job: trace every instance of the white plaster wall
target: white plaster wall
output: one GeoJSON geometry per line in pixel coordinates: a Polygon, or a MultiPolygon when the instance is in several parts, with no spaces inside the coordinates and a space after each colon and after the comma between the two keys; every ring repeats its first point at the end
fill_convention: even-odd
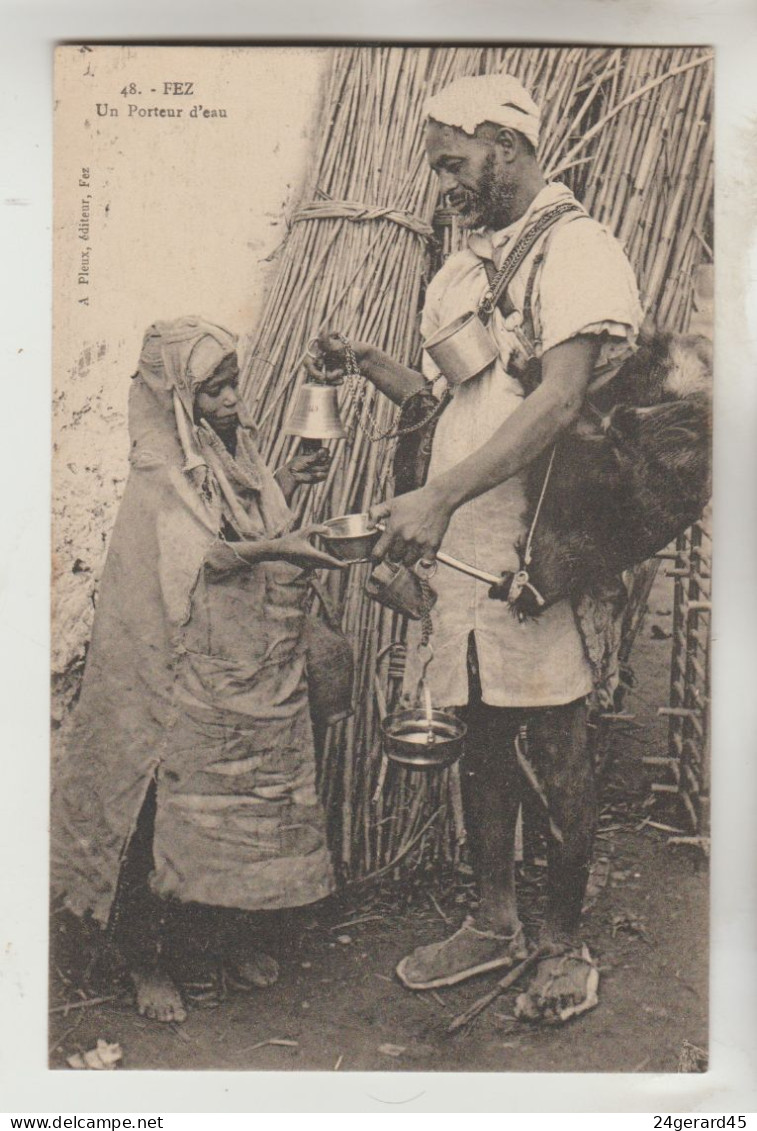
{"type": "MultiPolygon", "coordinates": [[[[85,54],[68,47],[56,60],[55,277],[52,659],[54,720],[61,723],[77,687],[93,618],[96,584],[127,472],[126,403],[144,329],[154,320],[198,312],[241,334],[254,330],[275,265],[269,258],[285,236],[287,215],[299,200],[319,129],[319,112],[329,52],[319,48],[190,49],[101,48],[85,54]],[[197,95],[182,102],[227,107],[225,121],[133,121],[123,115],[128,100],[117,93],[129,81],[146,91],[167,79],[193,79],[197,95]],[[81,168],[90,169],[91,229],[86,240],[80,240],[81,168]],[[89,283],[77,283],[82,246],[91,247],[89,283]],[[119,119],[96,115],[96,102],[120,110],[119,119]]],[[[141,105],[171,103],[144,95],[141,105]]]]}

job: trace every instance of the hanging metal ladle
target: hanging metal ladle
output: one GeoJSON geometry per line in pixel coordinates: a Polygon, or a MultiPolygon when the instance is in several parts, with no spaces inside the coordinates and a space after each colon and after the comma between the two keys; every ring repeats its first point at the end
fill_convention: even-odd
{"type": "Polygon", "coordinates": [[[441,551],[437,551],[434,560],[471,577],[491,585],[501,585],[502,577],[477,568],[455,558],[441,551]]]}

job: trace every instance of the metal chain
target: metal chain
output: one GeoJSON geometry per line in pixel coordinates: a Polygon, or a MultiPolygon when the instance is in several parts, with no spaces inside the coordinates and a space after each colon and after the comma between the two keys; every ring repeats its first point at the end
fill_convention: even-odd
{"type": "Polygon", "coordinates": [[[434,650],[431,641],[433,626],[431,618],[432,594],[428,579],[428,574],[418,567],[421,563],[417,563],[414,572],[418,580],[421,593],[421,607],[420,611],[421,627],[421,639],[416,649],[421,665],[421,670],[416,693],[416,702],[418,707],[424,707],[427,721],[427,742],[430,747],[436,739],[432,721],[432,713],[433,707],[430,686],[427,679],[428,669],[434,658],[434,650]]]}
{"type": "MultiPolygon", "coordinates": [[[[342,344],[345,353],[348,395],[355,410],[355,418],[359,426],[372,442],[398,438],[418,431],[434,421],[445,408],[449,399],[447,395],[442,396],[438,403],[425,418],[413,425],[395,429],[391,426],[385,430],[381,429],[366,402],[366,381],[359,368],[352,344],[345,335],[339,333],[335,335],[342,344]],[[368,421],[368,428],[362,421],[361,416],[364,411],[368,421]]],[[[422,390],[415,390],[403,399],[400,405],[400,413],[407,403],[422,390]]]]}
{"type": "Polygon", "coordinates": [[[431,617],[431,610],[433,606],[432,597],[432,592],[428,578],[425,573],[415,570],[418,579],[422,595],[420,612],[421,628],[421,636],[420,647],[428,647],[433,631],[433,625],[431,617]]]}

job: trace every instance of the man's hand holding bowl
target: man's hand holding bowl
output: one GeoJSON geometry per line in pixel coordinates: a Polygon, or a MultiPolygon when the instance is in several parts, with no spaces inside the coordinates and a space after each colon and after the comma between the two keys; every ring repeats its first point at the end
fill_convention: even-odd
{"type": "Polygon", "coordinates": [[[452,513],[452,507],[432,483],[419,489],[376,505],[370,511],[371,518],[385,528],[371,555],[377,561],[387,558],[391,561],[412,566],[421,559],[432,561],[445,535],[452,513]]]}

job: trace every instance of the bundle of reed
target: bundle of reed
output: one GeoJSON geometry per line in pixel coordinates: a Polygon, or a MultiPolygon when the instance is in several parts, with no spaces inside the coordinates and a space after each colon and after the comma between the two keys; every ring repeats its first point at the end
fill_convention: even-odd
{"type": "MultiPolygon", "coordinates": [[[[310,339],[326,326],[337,327],[355,340],[369,340],[405,364],[417,364],[419,348],[417,325],[425,278],[438,263],[439,249],[429,237],[438,201],[437,182],[424,160],[422,107],[427,97],[458,76],[502,70],[518,75],[542,105],[544,125],[540,156],[547,170],[567,181],[593,214],[624,239],[639,277],[646,303],[670,325],[683,325],[688,298],[680,279],[707,254],[707,218],[710,205],[712,141],[706,124],[712,85],[708,54],[703,49],[501,48],[467,46],[460,48],[343,47],[335,50],[323,113],[324,127],[304,198],[278,256],[278,271],[256,333],[242,360],[242,387],[268,461],[275,465],[288,458],[299,441],[284,434],[282,426],[304,374],[302,365],[310,339]]],[[[456,851],[453,794],[447,774],[427,777],[385,767],[380,753],[379,706],[388,685],[379,661],[403,634],[402,621],[364,596],[365,567],[355,567],[346,575],[329,576],[328,585],[343,607],[343,628],[353,642],[356,658],[356,714],[330,731],[321,777],[345,879],[431,858],[452,859],[456,851]]],[[[361,404],[341,390],[341,411],[351,439],[334,445],[335,457],[325,483],[305,494],[298,508],[302,520],[361,512],[391,492],[392,443],[370,443],[360,427],[372,415],[382,430],[394,420],[394,408],[369,386],[361,404]]],[[[444,244],[452,248],[458,239],[453,227],[444,244]]]]}
{"type": "MultiPolygon", "coordinates": [[[[422,106],[427,96],[456,77],[480,69],[480,48],[456,51],[343,48],[335,51],[324,115],[326,123],[302,209],[293,216],[289,236],[279,256],[279,270],[257,333],[243,362],[243,388],[254,418],[260,423],[262,448],[272,465],[285,460],[298,441],[284,435],[282,428],[294,393],[304,378],[301,366],[308,342],[324,325],[336,325],[352,338],[372,341],[406,364],[418,360],[417,322],[437,191],[424,159],[422,106]]],[[[328,577],[328,584],[343,605],[343,628],[355,645],[357,712],[330,733],[322,775],[322,787],[346,878],[387,866],[412,844],[414,857],[446,850],[445,823],[428,821],[437,810],[448,811],[444,778],[425,781],[391,768],[378,794],[375,787],[382,770],[378,712],[374,692],[379,655],[403,630],[396,617],[362,595],[366,567],[355,567],[348,577],[328,577]]],[[[358,426],[371,412],[382,429],[390,424],[394,410],[386,400],[368,389],[364,407],[356,406],[342,390],[341,412],[352,439],[339,444],[326,482],[301,501],[302,519],[364,511],[390,490],[392,444],[370,444],[358,426]]]]}

